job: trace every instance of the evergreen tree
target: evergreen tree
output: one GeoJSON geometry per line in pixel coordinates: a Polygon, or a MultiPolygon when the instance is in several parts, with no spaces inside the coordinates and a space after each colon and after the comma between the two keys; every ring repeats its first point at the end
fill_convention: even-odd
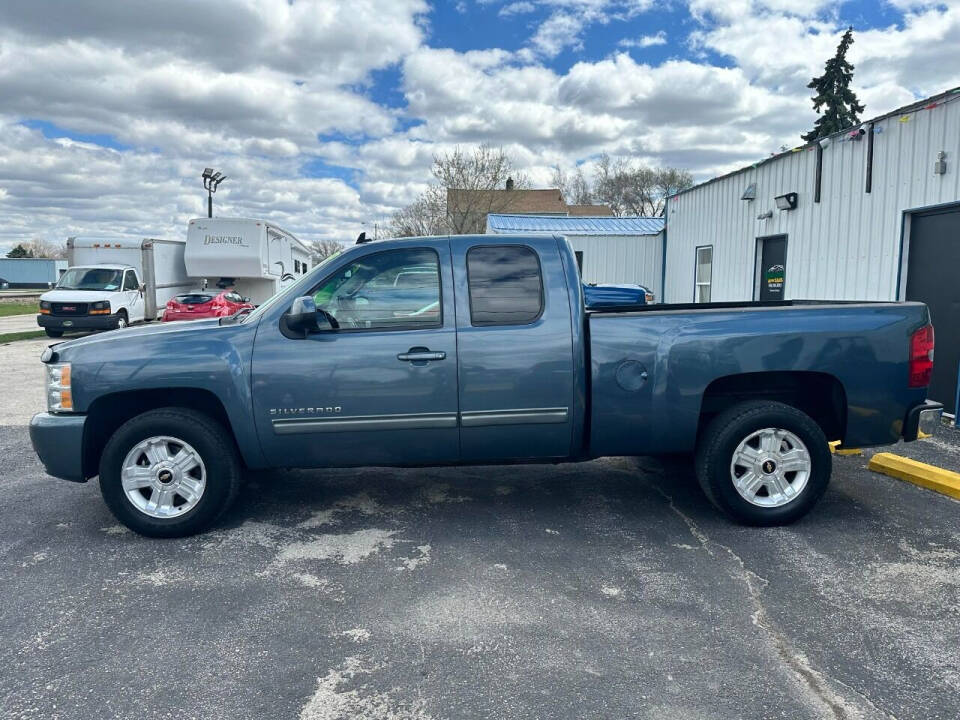
{"type": "Polygon", "coordinates": [[[813,130],[802,136],[803,141],[810,142],[850,127],[859,123],[858,114],[864,112],[864,106],[860,104],[855,93],[850,88],[854,67],[846,59],[846,53],[853,41],[851,26],[843,36],[837,48],[835,56],[826,62],[823,75],[813,78],[807,87],[816,91],[816,95],[812,98],[814,110],[821,116],[816,120],[813,130]]]}
{"type": "Polygon", "coordinates": [[[21,245],[18,245],[7,253],[7,258],[33,258],[33,252],[23,247],[22,243],[21,245]]]}

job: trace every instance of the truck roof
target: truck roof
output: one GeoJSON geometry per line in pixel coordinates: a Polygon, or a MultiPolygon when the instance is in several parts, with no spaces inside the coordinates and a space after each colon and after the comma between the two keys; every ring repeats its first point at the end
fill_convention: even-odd
{"type": "Polygon", "coordinates": [[[144,237],[107,237],[85,236],[68,237],[68,246],[74,248],[139,249],[143,248],[145,243],[153,242],[185,244],[185,240],[179,239],[173,240],[144,237]]]}
{"type": "Polygon", "coordinates": [[[133,265],[120,263],[86,263],[72,266],[68,269],[80,268],[101,269],[112,269],[117,270],[136,269],[133,265]]]}

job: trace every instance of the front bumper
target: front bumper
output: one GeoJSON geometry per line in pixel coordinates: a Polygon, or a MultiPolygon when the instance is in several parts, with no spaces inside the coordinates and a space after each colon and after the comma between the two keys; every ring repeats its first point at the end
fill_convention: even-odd
{"type": "Polygon", "coordinates": [[[927,400],[923,404],[914,407],[907,413],[902,434],[905,441],[913,441],[921,437],[929,437],[940,423],[943,411],[943,404],[927,400]]]}
{"type": "Polygon", "coordinates": [[[31,420],[29,429],[31,441],[34,449],[49,475],[74,482],[86,482],[83,467],[83,444],[86,415],[76,414],[37,413],[31,420]]]}
{"type": "Polygon", "coordinates": [[[115,328],[117,324],[118,314],[102,315],[91,315],[61,316],[37,314],[37,322],[40,327],[58,330],[91,329],[106,330],[115,328]]]}

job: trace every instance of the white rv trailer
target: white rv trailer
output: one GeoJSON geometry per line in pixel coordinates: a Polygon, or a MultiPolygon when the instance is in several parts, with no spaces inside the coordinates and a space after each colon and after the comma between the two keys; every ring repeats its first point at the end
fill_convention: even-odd
{"type": "Polygon", "coordinates": [[[190,289],[195,285],[186,272],[184,261],[185,241],[147,238],[72,237],[67,239],[67,260],[70,268],[101,265],[128,266],[135,269],[137,278],[143,286],[141,298],[132,301],[132,307],[126,308],[129,321],[151,320],[159,318],[169,300],[175,296],[190,289]]]}
{"type": "Polygon", "coordinates": [[[187,275],[211,286],[231,287],[255,304],[262,303],[286,285],[306,273],[310,266],[310,253],[307,247],[292,234],[267,221],[241,218],[198,218],[189,221],[185,254],[187,275]]]}

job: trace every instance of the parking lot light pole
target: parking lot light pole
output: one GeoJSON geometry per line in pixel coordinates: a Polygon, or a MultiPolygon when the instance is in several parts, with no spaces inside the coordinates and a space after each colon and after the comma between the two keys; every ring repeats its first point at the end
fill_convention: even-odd
{"type": "Polygon", "coordinates": [[[226,176],[212,168],[205,168],[202,174],[204,188],[208,191],[208,217],[212,219],[212,211],[213,207],[212,200],[212,196],[216,191],[219,184],[226,179],[226,176]]]}

